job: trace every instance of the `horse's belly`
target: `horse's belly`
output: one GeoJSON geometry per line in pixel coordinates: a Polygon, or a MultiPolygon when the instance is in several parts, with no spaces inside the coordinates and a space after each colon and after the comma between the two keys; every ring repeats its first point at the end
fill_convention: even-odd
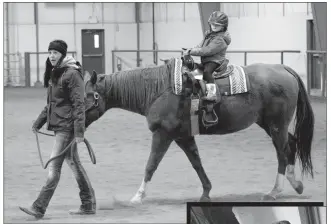
{"type": "Polygon", "coordinates": [[[216,134],[226,134],[236,132],[247,128],[257,121],[259,116],[259,106],[250,100],[248,95],[242,97],[238,95],[239,96],[230,96],[225,98],[220,105],[219,108],[216,108],[217,113],[219,121],[217,127],[215,127],[214,132],[216,134]]]}
{"type": "Polygon", "coordinates": [[[255,116],[250,116],[250,117],[243,119],[238,119],[234,117],[233,118],[233,119],[229,117],[220,118],[219,121],[219,128],[217,132],[219,134],[227,134],[236,132],[247,128],[257,121],[255,120],[257,120],[255,116]]]}

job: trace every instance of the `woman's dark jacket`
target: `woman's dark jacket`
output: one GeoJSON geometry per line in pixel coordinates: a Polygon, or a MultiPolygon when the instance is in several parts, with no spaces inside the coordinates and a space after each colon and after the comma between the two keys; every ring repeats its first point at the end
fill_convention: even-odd
{"type": "Polygon", "coordinates": [[[56,76],[55,82],[50,79],[50,84],[47,90],[47,104],[32,126],[39,130],[46,122],[47,124],[47,130],[54,131],[65,131],[74,132],[74,137],[84,137],[85,127],[85,114],[84,93],[85,89],[82,69],[71,56],[66,56],[60,66],[52,71],[52,76],[56,76]]]}

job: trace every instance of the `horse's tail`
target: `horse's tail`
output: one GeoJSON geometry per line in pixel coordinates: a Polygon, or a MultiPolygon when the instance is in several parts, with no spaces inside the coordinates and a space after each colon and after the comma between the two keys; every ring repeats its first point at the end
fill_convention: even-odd
{"type": "Polygon", "coordinates": [[[296,141],[297,154],[301,162],[302,168],[302,174],[306,173],[311,175],[311,177],[314,177],[313,172],[313,167],[311,159],[311,148],[314,130],[314,114],[310,102],[308,94],[305,89],[304,83],[298,74],[291,68],[287,66],[284,66],[286,70],[290,73],[297,79],[299,86],[298,100],[297,103],[296,116],[295,120],[296,120],[294,136],[296,141]]]}

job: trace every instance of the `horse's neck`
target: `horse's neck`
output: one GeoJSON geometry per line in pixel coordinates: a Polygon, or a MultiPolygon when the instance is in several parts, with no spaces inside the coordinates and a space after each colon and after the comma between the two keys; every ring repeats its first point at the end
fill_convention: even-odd
{"type": "Polygon", "coordinates": [[[131,112],[140,114],[144,116],[148,110],[151,104],[156,98],[159,95],[169,87],[169,80],[165,79],[161,79],[162,77],[155,78],[155,76],[151,77],[149,81],[147,77],[145,77],[141,74],[137,74],[127,77],[127,82],[112,82],[112,101],[113,107],[123,109],[131,112]],[[143,80],[133,84],[131,79],[143,80]]]}
{"type": "Polygon", "coordinates": [[[134,93],[133,95],[131,91],[129,95],[129,96],[125,94],[126,95],[117,95],[113,108],[117,108],[125,110],[131,112],[139,114],[145,116],[149,108],[151,103],[155,97],[159,94],[158,92],[150,95],[143,103],[140,101],[136,101],[136,103],[132,102],[132,100],[128,100],[128,97],[133,99],[135,98],[134,93]]]}

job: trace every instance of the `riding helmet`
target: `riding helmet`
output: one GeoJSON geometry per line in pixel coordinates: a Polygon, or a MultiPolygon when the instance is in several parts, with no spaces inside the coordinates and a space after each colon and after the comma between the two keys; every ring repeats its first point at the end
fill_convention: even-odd
{"type": "Polygon", "coordinates": [[[212,24],[223,25],[225,27],[229,26],[228,25],[228,17],[225,13],[218,11],[214,11],[210,16],[208,20],[208,23],[212,24]]]}

